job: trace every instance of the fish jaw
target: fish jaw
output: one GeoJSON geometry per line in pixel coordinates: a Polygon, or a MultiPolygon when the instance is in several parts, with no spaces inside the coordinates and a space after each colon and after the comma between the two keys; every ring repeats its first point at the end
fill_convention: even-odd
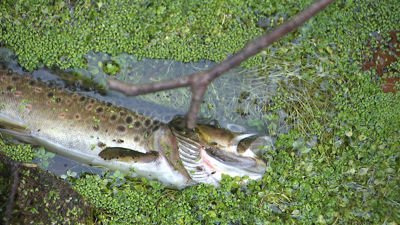
{"type": "Polygon", "coordinates": [[[180,127],[183,118],[177,117],[168,124],[178,144],[178,151],[184,166],[193,180],[199,183],[201,182],[211,184],[218,187],[222,178],[222,174],[226,174],[232,177],[238,176],[242,177],[246,175],[251,179],[261,179],[266,169],[266,165],[264,161],[254,154],[248,153],[252,150],[247,148],[244,152],[237,152],[237,146],[232,146],[232,143],[238,145],[240,141],[236,140],[239,137],[246,137],[252,135],[240,135],[220,127],[208,127],[198,123],[194,130],[184,129],[180,127]]]}

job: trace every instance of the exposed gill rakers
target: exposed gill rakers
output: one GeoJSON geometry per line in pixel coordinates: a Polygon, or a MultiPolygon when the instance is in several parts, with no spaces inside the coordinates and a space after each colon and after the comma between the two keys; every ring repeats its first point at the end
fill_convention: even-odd
{"type": "Polygon", "coordinates": [[[180,133],[173,133],[178,143],[178,149],[182,163],[186,170],[187,170],[190,177],[197,182],[201,182],[210,183],[208,180],[210,171],[208,171],[203,159],[201,150],[203,149],[203,146],[196,142],[179,134],[180,133]]]}

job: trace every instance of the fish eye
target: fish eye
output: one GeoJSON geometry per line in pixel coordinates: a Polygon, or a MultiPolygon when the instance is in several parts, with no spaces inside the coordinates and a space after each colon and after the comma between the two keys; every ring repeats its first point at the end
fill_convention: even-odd
{"type": "Polygon", "coordinates": [[[238,133],[241,133],[245,131],[246,129],[243,127],[239,125],[235,124],[228,124],[227,127],[230,131],[238,133]]]}

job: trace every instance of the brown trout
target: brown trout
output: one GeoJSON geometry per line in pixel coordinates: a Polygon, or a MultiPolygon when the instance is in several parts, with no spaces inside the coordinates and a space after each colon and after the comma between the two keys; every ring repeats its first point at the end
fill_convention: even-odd
{"type": "Polygon", "coordinates": [[[183,117],[177,117],[169,123],[164,123],[134,111],[88,96],[71,92],[59,87],[53,87],[28,75],[21,75],[8,68],[6,64],[0,64],[0,132],[10,134],[17,138],[33,144],[41,145],[51,151],[74,160],[96,166],[102,166],[136,176],[159,181],[168,188],[179,189],[202,182],[218,187],[222,174],[228,174],[232,176],[242,176],[247,175],[252,179],[260,179],[266,170],[266,164],[252,152],[249,144],[239,144],[241,140],[254,134],[240,134],[215,126],[203,124],[198,124],[194,130],[183,129],[178,126],[183,117]]]}

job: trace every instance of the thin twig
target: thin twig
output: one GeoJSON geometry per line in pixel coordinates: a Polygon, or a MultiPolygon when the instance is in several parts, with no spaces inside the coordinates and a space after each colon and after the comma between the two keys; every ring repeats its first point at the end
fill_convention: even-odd
{"type": "Polygon", "coordinates": [[[216,78],[244,61],[260,52],[263,48],[267,47],[277,40],[295,29],[305,22],[334,1],[335,0],[317,0],[305,9],[283,24],[279,25],[275,30],[256,39],[251,41],[242,49],[237,53],[228,58],[209,70],[204,71],[174,79],[146,84],[138,85],[127,84],[113,79],[107,79],[110,89],[119,91],[128,96],[133,96],[165,90],[188,86],[191,86],[191,90],[193,94],[191,106],[186,116],[185,124],[182,125],[192,129],[195,127],[199,108],[208,85],[216,78]]]}
{"type": "Polygon", "coordinates": [[[19,170],[21,166],[24,163],[16,161],[12,160],[10,164],[10,172],[12,175],[10,190],[9,196],[7,201],[7,205],[5,213],[5,219],[6,217],[5,224],[6,225],[10,224],[10,222],[12,217],[12,213],[14,204],[14,201],[17,189],[19,182],[19,170]]]}

